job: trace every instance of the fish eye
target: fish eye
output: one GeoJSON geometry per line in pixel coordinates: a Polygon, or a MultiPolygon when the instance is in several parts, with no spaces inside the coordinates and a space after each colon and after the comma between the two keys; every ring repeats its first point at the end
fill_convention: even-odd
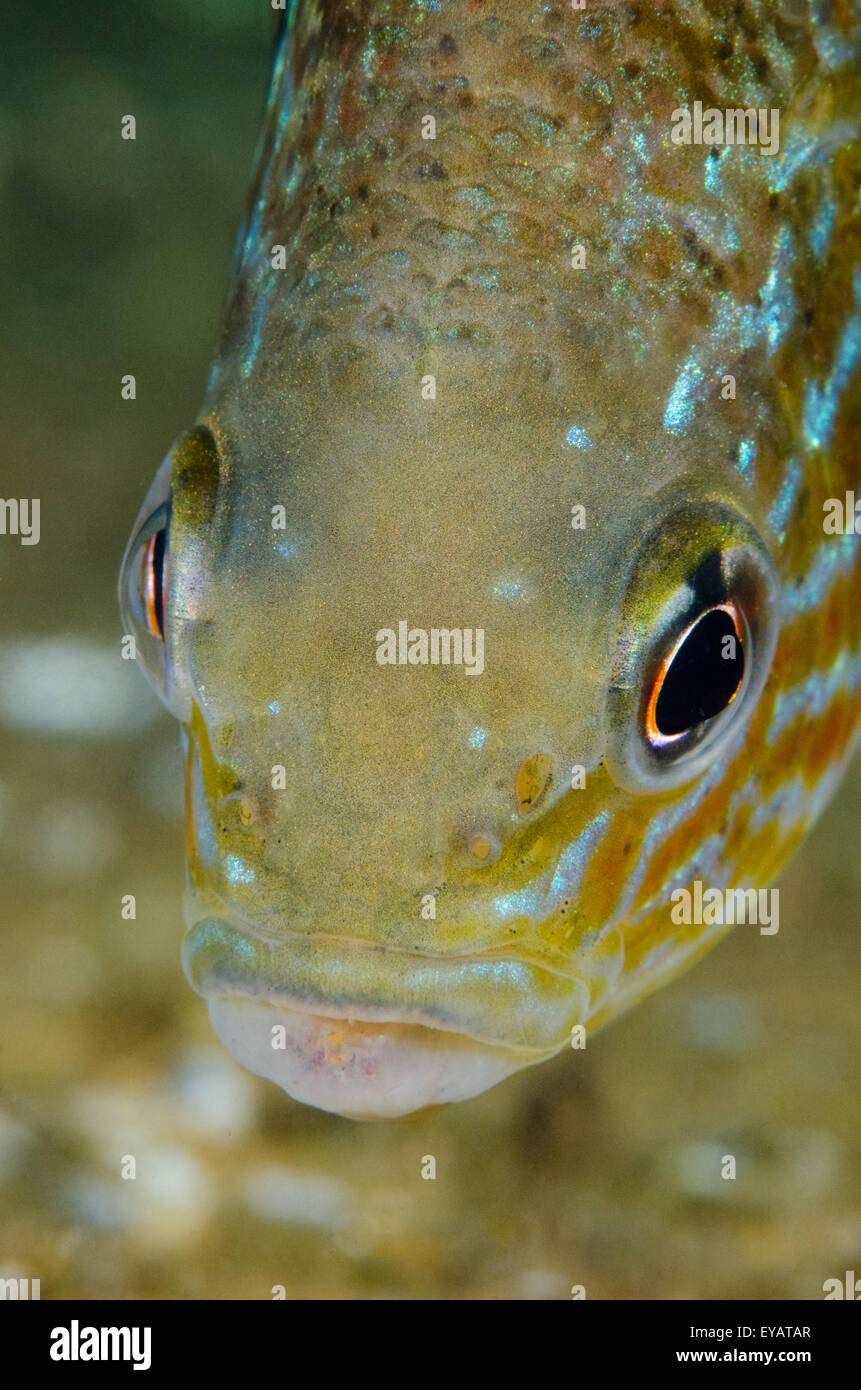
{"type": "Polygon", "coordinates": [[[776,643],[780,586],[767,547],[749,521],[721,503],[698,508],[686,507],[647,530],[629,582],[621,617],[618,648],[608,696],[608,766],[618,782],[630,790],[658,792],[682,784],[714,764],[747,725],[767,677],[776,643]]]}
{"type": "Polygon", "coordinates": [[[708,609],[693,621],[682,634],[662,663],[651,690],[645,714],[646,736],[653,747],[661,747],[682,738],[697,726],[720,715],[738,695],[744,678],[745,618],[735,603],[724,603],[708,609]]]}
{"type": "Polygon", "coordinates": [[[165,635],[168,598],[169,545],[171,512],[171,475],[172,461],[170,452],[162,463],[143,503],[124,554],[119,578],[119,598],[125,633],[135,638],[136,658],[149,682],[161,699],[167,702],[166,680],[167,668],[165,635]]]}
{"type": "Polygon", "coordinates": [[[161,469],[127,548],[120,575],[120,604],[126,632],[134,636],[137,656],[150,682],[164,699],[165,669],[165,636],[168,587],[170,512],[169,478],[164,480],[161,469]],[[151,510],[153,500],[163,494],[166,481],[168,496],[151,510]]]}
{"type": "Polygon", "coordinates": [[[164,525],[149,535],[141,551],[141,588],[145,597],[146,617],[150,631],[164,641],[164,631],[165,556],[166,552],[168,528],[168,518],[164,525]]]}
{"type": "Polygon", "coordinates": [[[214,435],[205,424],[198,424],[178,437],[160,466],[139,513],[122,561],[118,596],[126,633],[135,636],[136,657],[153,689],[178,718],[187,705],[186,686],[172,633],[177,627],[177,606],[183,593],[187,604],[190,587],[188,573],[199,567],[200,541],[210,532],[220,484],[220,456],[214,435]]]}

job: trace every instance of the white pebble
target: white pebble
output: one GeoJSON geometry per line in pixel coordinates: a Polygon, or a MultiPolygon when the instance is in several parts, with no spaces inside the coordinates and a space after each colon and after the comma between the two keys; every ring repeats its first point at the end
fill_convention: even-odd
{"type": "Polygon", "coordinates": [[[159,704],[141,679],[135,663],[121,658],[119,638],[114,646],[98,644],[84,638],[68,635],[46,638],[31,638],[0,642],[0,719],[13,728],[65,736],[101,738],[133,734],[146,727],[158,716],[159,704]]]}
{"type": "Polygon", "coordinates": [[[331,1231],[343,1228],[350,1222],[351,1193],[348,1187],[339,1181],[319,1175],[271,1165],[254,1168],[245,1178],[242,1188],[243,1200],[254,1213],[265,1220],[274,1220],[297,1226],[331,1231]]]}

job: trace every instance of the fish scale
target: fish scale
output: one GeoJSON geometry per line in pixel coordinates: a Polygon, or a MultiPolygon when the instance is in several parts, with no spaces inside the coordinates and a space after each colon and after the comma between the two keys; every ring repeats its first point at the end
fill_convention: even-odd
{"type": "Polygon", "coordinates": [[[861,705],[859,536],[824,533],[823,504],[860,488],[861,224],[861,27],[854,5],[820,3],[566,4],[297,1],[279,38],[265,126],[198,434],[180,436],[141,515],[124,564],[125,610],[134,629],[135,583],[164,583],[164,631],[139,638],[152,682],[186,728],[189,880],[184,968],[234,1055],[302,1100],[350,1115],[389,1115],[472,1094],[564,1046],[575,1023],[603,1024],[704,953],[728,928],[671,921],[670,892],[700,879],[720,889],[767,885],[833,794],[855,746],[861,705]],[[698,613],[719,600],[738,606],[746,675],[728,706],[667,749],[648,732],[646,695],[698,613]],[[375,641],[400,625],[486,631],[484,671],[374,661],[375,641]],[[779,113],[778,149],[673,143],[673,114],[693,104],[779,113]],[[152,516],[170,533],[164,575],[152,575],[138,545],[152,516]],[[170,523],[153,504],[170,497],[170,523]]]}

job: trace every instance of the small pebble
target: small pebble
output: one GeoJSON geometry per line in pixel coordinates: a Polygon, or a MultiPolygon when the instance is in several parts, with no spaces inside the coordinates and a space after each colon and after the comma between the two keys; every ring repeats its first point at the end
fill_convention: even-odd
{"type": "Polygon", "coordinates": [[[103,738],[132,735],[147,727],[158,716],[159,706],[156,698],[140,678],[135,661],[122,660],[119,639],[114,647],[79,637],[66,635],[48,638],[31,638],[0,642],[0,720],[16,730],[62,736],[103,738]]]}
{"type": "Polygon", "coordinates": [[[242,1196],[245,1203],[255,1214],[265,1220],[273,1220],[296,1226],[331,1231],[339,1230],[348,1224],[350,1219],[351,1197],[349,1188],[339,1181],[316,1174],[275,1166],[259,1166],[248,1173],[242,1185],[242,1196]]]}

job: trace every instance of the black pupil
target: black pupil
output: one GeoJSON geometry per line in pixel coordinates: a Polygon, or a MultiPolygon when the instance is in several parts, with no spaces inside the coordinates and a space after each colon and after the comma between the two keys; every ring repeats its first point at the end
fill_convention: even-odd
{"type": "Polygon", "coordinates": [[[740,684],[744,673],[744,653],[730,613],[716,609],[705,614],[692,628],[679,648],[666,674],[655,708],[655,719],[659,732],[665,736],[678,735],[715,716],[727,707],[740,684]],[[735,640],[724,647],[724,639],[731,636],[735,640]]]}
{"type": "Polygon", "coordinates": [[[155,617],[159,631],[163,637],[164,629],[164,565],[167,530],[163,528],[156,533],[154,539],[152,557],[155,617]]]}

